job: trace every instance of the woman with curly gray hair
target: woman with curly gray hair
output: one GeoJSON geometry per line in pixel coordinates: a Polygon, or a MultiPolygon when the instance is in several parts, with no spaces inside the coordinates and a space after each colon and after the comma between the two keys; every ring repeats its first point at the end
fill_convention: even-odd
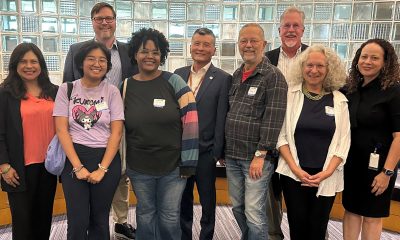
{"type": "Polygon", "coordinates": [[[345,84],[346,78],[345,69],[338,55],[332,50],[322,45],[313,45],[303,52],[297,60],[292,69],[291,86],[288,91],[287,108],[285,119],[277,144],[280,154],[277,170],[280,174],[280,179],[287,208],[288,219],[291,239],[324,239],[331,209],[337,192],[343,191],[343,168],[350,145],[350,130],[349,117],[346,97],[337,90],[345,84]]]}

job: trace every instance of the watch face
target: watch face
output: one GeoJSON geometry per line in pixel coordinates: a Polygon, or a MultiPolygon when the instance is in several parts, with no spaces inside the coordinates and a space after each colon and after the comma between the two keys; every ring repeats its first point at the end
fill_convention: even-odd
{"type": "Polygon", "coordinates": [[[394,171],[386,169],[383,169],[384,174],[388,176],[392,176],[394,173],[394,171]]]}

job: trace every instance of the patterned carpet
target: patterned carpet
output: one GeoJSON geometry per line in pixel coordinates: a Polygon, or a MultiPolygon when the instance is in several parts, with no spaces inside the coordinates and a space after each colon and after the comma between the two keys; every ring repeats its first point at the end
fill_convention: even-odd
{"type": "MultiPolygon", "coordinates": [[[[240,239],[240,231],[233,216],[230,206],[223,205],[217,207],[216,218],[216,231],[214,235],[214,240],[236,240],[240,239]]],[[[67,228],[65,215],[61,215],[53,218],[53,222],[50,240],[62,240],[66,239],[66,232],[67,228]]],[[[343,239],[342,234],[342,226],[341,222],[335,221],[330,221],[328,228],[330,240],[339,240],[343,239]]],[[[193,231],[193,239],[198,240],[200,228],[199,220],[201,216],[201,206],[195,205],[194,217],[195,221],[193,231]]],[[[12,240],[11,235],[11,230],[10,226],[0,227],[0,240],[12,240]]],[[[400,233],[383,232],[381,239],[384,240],[400,240],[400,233]]],[[[285,235],[285,239],[289,239],[289,227],[287,222],[286,213],[282,223],[282,228],[285,235]]],[[[131,207],[129,212],[128,221],[134,225],[136,225],[135,218],[135,207],[131,207]]],[[[113,232],[112,218],[110,218],[110,226],[112,226],[110,231],[113,232]]]]}

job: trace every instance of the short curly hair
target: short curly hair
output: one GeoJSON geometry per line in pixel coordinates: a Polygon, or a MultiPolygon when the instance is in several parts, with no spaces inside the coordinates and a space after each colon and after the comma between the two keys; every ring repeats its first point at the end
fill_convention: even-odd
{"type": "Polygon", "coordinates": [[[137,64],[137,62],[135,58],[135,56],[141,47],[145,45],[149,40],[153,41],[157,49],[158,50],[159,50],[161,54],[160,65],[164,65],[167,58],[167,56],[170,51],[169,47],[169,43],[163,33],[162,33],[155,29],[151,28],[141,28],[139,31],[132,33],[132,36],[129,42],[129,58],[130,56],[132,64],[137,64]]]}
{"type": "Polygon", "coordinates": [[[321,44],[316,44],[309,47],[299,55],[295,62],[291,65],[291,71],[288,79],[289,85],[299,84],[304,81],[303,72],[303,67],[308,58],[310,53],[317,52],[323,53],[326,58],[327,64],[327,74],[324,80],[323,85],[323,89],[327,92],[338,90],[345,85],[347,77],[345,68],[343,63],[339,57],[334,50],[321,44]]]}
{"type": "Polygon", "coordinates": [[[347,88],[348,92],[353,92],[357,90],[359,83],[363,81],[363,75],[359,72],[358,67],[358,62],[363,48],[367,45],[373,43],[378,44],[384,51],[384,66],[381,70],[378,76],[381,83],[381,87],[383,90],[396,84],[400,82],[400,70],[399,66],[398,57],[392,45],[387,41],[383,39],[370,39],[362,44],[358,50],[357,50],[352,62],[349,74],[348,83],[347,88]]]}

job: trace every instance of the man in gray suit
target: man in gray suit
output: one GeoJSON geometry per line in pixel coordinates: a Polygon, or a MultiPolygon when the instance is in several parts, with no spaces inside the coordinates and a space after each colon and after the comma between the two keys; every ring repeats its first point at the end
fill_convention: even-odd
{"type": "Polygon", "coordinates": [[[181,76],[187,83],[195,95],[199,122],[199,159],[196,171],[196,175],[188,178],[181,202],[181,218],[182,240],[192,240],[193,208],[193,193],[194,183],[196,182],[202,208],[200,240],[213,239],[215,221],[216,195],[215,183],[216,177],[216,162],[224,157],[223,151],[224,145],[224,134],[225,120],[228,108],[228,93],[231,82],[231,75],[218,68],[214,67],[210,60],[215,53],[215,37],[212,31],[206,28],[200,28],[195,31],[192,37],[190,50],[193,61],[193,65],[177,69],[175,73],[181,76]]]}
{"type": "MultiPolygon", "coordinates": [[[[76,54],[80,49],[83,44],[89,41],[97,41],[102,43],[110,49],[112,68],[107,74],[105,80],[106,81],[118,87],[122,81],[124,79],[137,73],[137,66],[132,64],[128,55],[128,45],[116,40],[115,36],[116,22],[116,13],[111,5],[102,2],[95,4],[91,11],[92,24],[95,34],[94,39],[78,43],[71,45],[65,61],[63,78],[63,82],[71,82],[81,78],[81,76],[74,62],[74,58],[76,54]]],[[[114,213],[115,229],[115,234],[116,238],[130,240],[135,238],[135,230],[131,225],[127,223],[127,218],[129,207],[129,179],[124,173],[121,177],[120,182],[113,199],[112,208],[114,213]]]]}

